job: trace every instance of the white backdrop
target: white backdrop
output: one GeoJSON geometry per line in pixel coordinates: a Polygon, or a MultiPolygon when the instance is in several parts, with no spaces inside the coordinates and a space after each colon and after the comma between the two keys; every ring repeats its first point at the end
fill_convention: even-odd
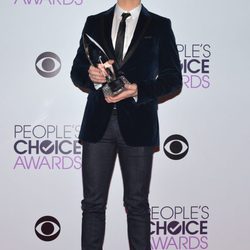
{"type": "MultiPolygon", "coordinates": [[[[150,196],[152,227],[151,249],[195,249],[224,250],[249,249],[250,174],[249,163],[250,124],[249,111],[250,100],[249,96],[250,88],[248,76],[250,35],[248,31],[250,7],[249,0],[230,1],[205,1],[143,0],[144,5],[151,11],[170,18],[175,33],[181,60],[191,67],[183,68],[184,87],[180,96],[160,105],[159,111],[161,140],[161,151],[155,155],[150,196]],[[172,153],[174,146],[182,146],[181,152],[172,153]],[[170,157],[164,153],[163,148],[170,153],[170,157]],[[164,143],[169,136],[172,141],[164,143]],[[185,157],[179,156],[184,152],[185,157]]],[[[1,122],[0,195],[1,199],[0,222],[0,248],[4,250],[55,250],[80,249],[81,219],[80,202],[82,198],[81,172],[80,168],[81,148],[75,143],[87,96],[72,85],[69,75],[71,66],[77,48],[81,32],[87,16],[107,9],[113,5],[115,1],[65,0],[5,0],[0,3],[0,25],[1,35],[0,44],[1,122]],[[37,64],[36,59],[45,52],[53,52],[59,57],[59,61],[46,56],[37,64]],[[44,77],[37,72],[36,66],[43,71],[60,71],[53,77],[44,77]],[[49,218],[39,219],[45,216],[53,216],[56,220],[49,218]]],[[[122,183],[119,165],[116,164],[110,190],[107,213],[107,222],[104,249],[127,250],[126,217],[122,203],[122,183]]]]}

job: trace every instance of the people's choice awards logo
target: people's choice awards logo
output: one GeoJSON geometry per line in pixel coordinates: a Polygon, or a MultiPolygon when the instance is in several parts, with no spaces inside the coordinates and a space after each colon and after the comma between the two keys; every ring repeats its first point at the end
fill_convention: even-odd
{"type": "Polygon", "coordinates": [[[182,69],[183,81],[184,86],[191,89],[196,89],[201,88],[206,89],[211,86],[210,75],[210,62],[212,53],[210,44],[204,43],[196,43],[194,44],[177,44],[178,51],[180,56],[182,69]]]}
{"type": "Polygon", "coordinates": [[[44,77],[47,78],[55,77],[60,71],[61,67],[61,61],[59,57],[59,56],[52,52],[44,52],[37,57],[35,64],[36,69],[39,74],[44,77]]]}
{"type": "Polygon", "coordinates": [[[13,0],[14,5],[19,5],[30,6],[34,5],[39,6],[69,6],[74,5],[78,6],[79,5],[83,5],[84,1],[85,0],[13,0]]]}
{"type": "Polygon", "coordinates": [[[187,139],[180,135],[176,134],[169,137],[165,140],[163,149],[167,157],[173,160],[179,160],[185,157],[187,154],[189,150],[189,144],[187,140],[187,139]]]}
{"type": "Polygon", "coordinates": [[[78,125],[54,125],[50,124],[46,125],[24,125],[20,124],[14,126],[14,143],[13,147],[16,155],[16,157],[13,169],[38,170],[44,169],[53,170],[58,170],[81,169],[81,146],[78,142],[78,137],[80,126],[78,125]]]}
{"type": "Polygon", "coordinates": [[[152,206],[150,210],[151,210],[151,250],[181,250],[194,249],[199,250],[204,249],[208,249],[208,220],[210,215],[208,206],[200,205],[201,206],[196,205],[192,206],[152,206]]]}
{"type": "Polygon", "coordinates": [[[35,232],[38,238],[44,241],[52,241],[56,239],[59,236],[61,228],[59,221],[55,218],[51,216],[46,216],[42,217],[36,222],[35,227],[35,232]]]}

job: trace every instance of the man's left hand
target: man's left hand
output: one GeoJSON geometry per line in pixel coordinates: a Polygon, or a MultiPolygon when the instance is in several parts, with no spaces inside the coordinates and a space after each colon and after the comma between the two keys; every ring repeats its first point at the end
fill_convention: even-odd
{"type": "Polygon", "coordinates": [[[135,84],[125,84],[125,89],[119,94],[115,96],[109,96],[104,99],[109,103],[116,103],[124,99],[126,99],[132,97],[136,97],[138,94],[137,89],[137,85],[135,84]]]}

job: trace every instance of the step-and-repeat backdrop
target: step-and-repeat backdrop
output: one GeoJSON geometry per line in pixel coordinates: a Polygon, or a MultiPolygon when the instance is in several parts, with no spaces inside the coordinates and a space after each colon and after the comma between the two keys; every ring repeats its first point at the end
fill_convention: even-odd
{"type": "MultiPolygon", "coordinates": [[[[249,46],[250,42],[249,27],[249,1],[204,1],[144,0],[144,5],[151,11],[170,18],[175,33],[182,65],[184,86],[181,94],[159,106],[161,142],[160,152],[155,154],[150,195],[151,219],[151,242],[152,250],[200,249],[222,250],[249,249],[250,176],[249,163],[250,131],[249,109],[250,105],[249,64],[249,46]]],[[[1,68],[0,79],[1,134],[0,181],[0,249],[5,250],[59,250],[80,249],[81,225],[81,213],[80,202],[82,198],[81,167],[81,146],[76,142],[87,96],[73,85],[70,79],[70,70],[78,45],[82,29],[87,16],[110,8],[116,2],[109,0],[3,0],[0,4],[0,64],[1,68]]],[[[119,165],[117,162],[112,180],[107,209],[107,222],[104,249],[115,250],[128,250],[126,222],[126,214],[122,204],[122,181],[119,165]]]]}

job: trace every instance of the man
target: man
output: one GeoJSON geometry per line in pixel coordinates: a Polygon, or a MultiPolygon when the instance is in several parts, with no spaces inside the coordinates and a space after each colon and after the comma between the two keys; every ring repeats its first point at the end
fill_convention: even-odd
{"type": "Polygon", "coordinates": [[[150,250],[150,213],[148,199],[152,165],[153,148],[159,145],[159,135],[157,111],[158,103],[157,98],[164,95],[172,95],[180,91],[182,86],[181,69],[174,36],[171,27],[170,20],[151,13],[142,5],[140,0],[118,0],[116,5],[107,11],[88,17],[83,31],[96,40],[105,50],[112,62],[116,72],[122,71],[131,84],[126,84],[124,91],[116,96],[103,97],[102,86],[106,81],[102,66],[96,67],[90,65],[85,54],[81,36],[80,45],[72,66],[71,77],[74,84],[82,90],[88,91],[88,98],[79,137],[83,147],[83,156],[82,169],[84,198],[82,202],[83,217],[82,222],[82,250],[101,250],[103,245],[105,228],[105,212],[109,187],[117,154],[118,155],[121,167],[124,189],[124,204],[127,215],[129,245],[131,250],[150,250]]]}

